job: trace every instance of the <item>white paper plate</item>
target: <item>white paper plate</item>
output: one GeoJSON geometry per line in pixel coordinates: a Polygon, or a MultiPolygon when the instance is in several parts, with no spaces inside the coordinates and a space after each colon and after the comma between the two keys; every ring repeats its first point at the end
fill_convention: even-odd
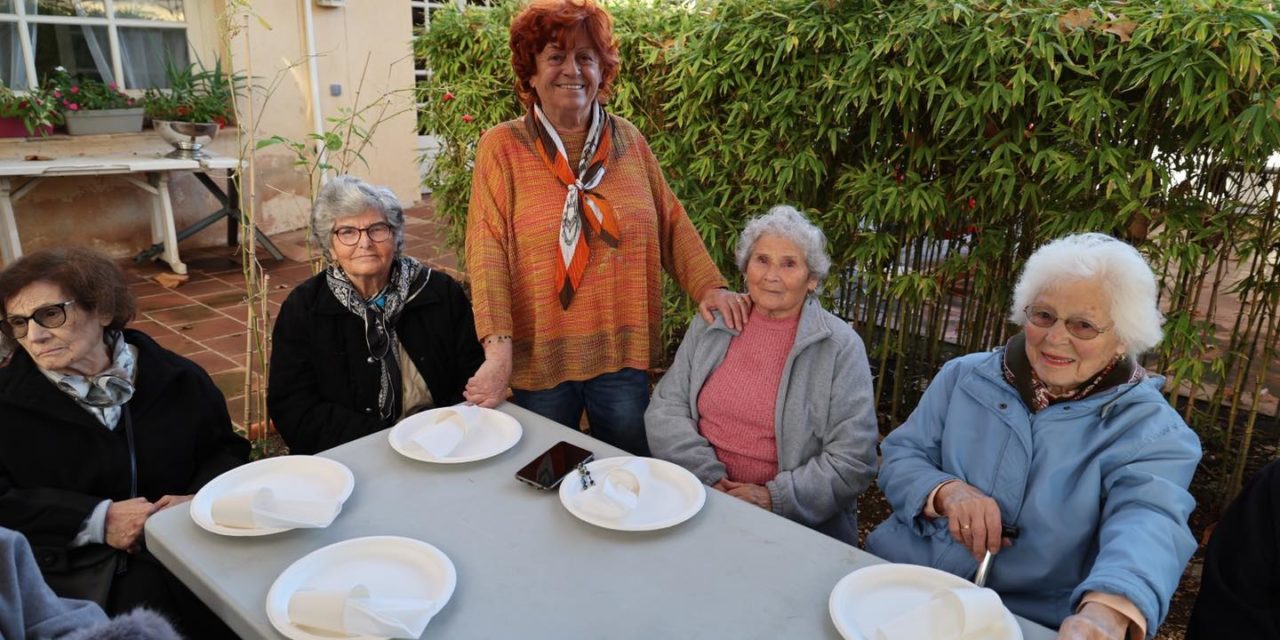
{"type": "Polygon", "coordinates": [[[498,410],[476,407],[482,417],[468,431],[466,436],[454,451],[444,457],[437,457],[413,442],[412,437],[421,429],[435,423],[435,415],[448,407],[429,410],[408,417],[401,421],[390,430],[388,438],[393,449],[404,456],[421,461],[446,464],[473,462],[501,454],[516,444],[522,436],[522,427],[515,418],[498,410]]]}
{"type": "MultiPolygon", "coordinates": [[[[837,630],[845,640],[869,640],[878,626],[926,602],[940,589],[974,587],[973,583],[948,573],[928,567],[906,564],[879,564],[856,570],[842,578],[832,590],[829,600],[829,611],[837,630]]],[[[1004,623],[991,628],[990,640],[1023,640],[1021,629],[1012,613],[1006,607],[1004,623]]]]}
{"type": "Polygon", "coordinates": [[[456,571],[453,563],[443,552],[428,543],[409,538],[392,536],[375,536],[350,539],[318,549],[296,561],[278,576],[267,594],[266,609],[269,620],[276,630],[292,640],[330,640],[334,638],[355,638],[361,640],[374,640],[368,637],[314,632],[292,624],[287,615],[289,598],[302,586],[324,590],[346,590],[358,584],[366,585],[373,596],[433,599],[438,602],[437,612],[446,605],[456,586],[456,571]]]}
{"type": "Polygon", "coordinates": [[[651,482],[642,488],[644,497],[636,509],[619,519],[605,519],[577,510],[572,499],[583,491],[578,472],[573,469],[559,485],[560,501],[569,512],[583,521],[604,528],[625,531],[644,531],[671,527],[692,517],[703,507],[706,497],[705,486],[690,472],[675,464],[660,459],[633,457],[614,457],[591,462],[586,466],[598,483],[612,468],[638,460],[648,464],[651,482]]]}
{"type": "Polygon", "coordinates": [[[221,526],[213,521],[211,513],[212,504],[223,495],[256,490],[263,487],[270,487],[277,496],[312,500],[335,499],[344,503],[354,489],[354,476],[348,467],[332,459],[302,455],[295,455],[262,459],[227,471],[208,483],[195,495],[190,508],[191,517],[199,526],[213,533],[230,536],[261,536],[287,531],[291,528],[259,528],[247,529],[221,526]]]}

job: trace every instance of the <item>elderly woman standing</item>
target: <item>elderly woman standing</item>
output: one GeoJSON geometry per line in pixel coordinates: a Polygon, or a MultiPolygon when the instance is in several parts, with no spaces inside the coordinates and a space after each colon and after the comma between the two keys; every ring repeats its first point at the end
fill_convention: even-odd
{"type": "Polygon", "coordinates": [[[750,320],[740,332],[729,327],[718,316],[712,325],[695,316],[671,366],[655,390],[645,419],[653,455],[682,465],[708,485],[852,544],[857,544],[856,499],[870,483],[875,470],[877,430],[869,367],[863,343],[846,322],[824,310],[812,295],[831,267],[823,233],[792,207],[779,206],[749,222],[739,240],[736,257],[753,304],[750,320]]]}
{"type": "Polygon", "coordinates": [[[19,345],[8,366],[0,369],[0,526],[16,530],[28,539],[44,577],[60,596],[95,600],[113,615],[143,605],[163,611],[193,637],[226,637],[227,629],[146,550],[142,527],[155,512],[186,501],[209,480],[247,460],[249,443],[234,433],[223,396],[200,366],[163,348],[141,332],[123,328],[134,316],[135,304],[120,268],[112,261],[89,249],[56,249],[29,254],[0,272],[1,332],[19,345]]]}
{"type": "Polygon", "coordinates": [[[541,0],[525,8],[513,21],[509,38],[517,92],[528,111],[523,118],[496,125],[482,136],[477,149],[466,239],[468,267],[472,281],[477,330],[485,345],[486,362],[467,386],[467,399],[491,407],[505,399],[508,384],[513,387],[515,403],[563,424],[577,426],[585,406],[593,435],[635,453],[646,453],[643,414],[648,401],[647,370],[661,358],[661,272],[665,269],[699,303],[708,321],[711,308],[721,309],[731,326],[740,328],[748,310],[745,298],[729,292],[679,201],[669,188],[645,140],[634,126],[603,108],[620,61],[609,14],[590,0],[541,0]]]}
{"type": "Polygon", "coordinates": [[[1030,257],[1016,286],[1011,320],[1024,327],[1003,349],[950,360],[930,384],[914,413],[882,442],[883,463],[879,482],[895,513],[868,537],[868,550],[890,561],[928,565],[968,578],[988,552],[998,555],[986,585],[998,591],[1011,611],[1059,630],[1062,638],[1114,638],[1152,636],[1167,613],[1169,600],[1196,545],[1186,523],[1195,501],[1186,491],[1201,454],[1197,437],[1161,395],[1162,378],[1145,373],[1136,358],[1161,340],[1156,281],[1145,260],[1131,246],[1098,233],[1068,236],[1043,246],[1030,257]],[[1001,540],[1002,525],[1017,525],[1021,535],[1014,541],[1001,540]]]}
{"type": "Polygon", "coordinates": [[[276,427],[294,454],[312,454],[379,431],[418,409],[461,403],[465,384],[484,358],[476,338],[470,305],[460,285],[453,279],[403,254],[404,213],[391,191],[370,185],[352,176],[342,176],[329,181],[319,192],[312,214],[312,236],[330,264],[325,271],[298,285],[282,305],[274,329],[267,405],[276,427]]]}

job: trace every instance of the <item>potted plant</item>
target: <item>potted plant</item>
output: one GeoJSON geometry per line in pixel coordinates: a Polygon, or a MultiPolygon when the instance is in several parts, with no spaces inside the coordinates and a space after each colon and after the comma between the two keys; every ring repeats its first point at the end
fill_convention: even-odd
{"type": "Polygon", "coordinates": [[[243,83],[242,76],[224,71],[219,58],[210,69],[197,62],[180,67],[170,62],[166,63],[167,89],[150,89],[145,93],[144,100],[146,112],[157,132],[176,149],[170,157],[201,157],[201,147],[211,141],[218,131],[233,120],[236,95],[243,83]]]}
{"type": "Polygon", "coordinates": [[[53,97],[60,101],[69,135],[81,135],[141,132],[144,111],[136,99],[123,92],[113,83],[105,83],[89,78],[77,79],[69,75],[64,68],[58,66],[52,79],[53,97]]]}
{"type": "Polygon", "coordinates": [[[26,137],[38,134],[42,136],[48,135],[61,120],[59,105],[50,92],[40,88],[32,89],[21,95],[0,83],[0,137],[26,137]]]}

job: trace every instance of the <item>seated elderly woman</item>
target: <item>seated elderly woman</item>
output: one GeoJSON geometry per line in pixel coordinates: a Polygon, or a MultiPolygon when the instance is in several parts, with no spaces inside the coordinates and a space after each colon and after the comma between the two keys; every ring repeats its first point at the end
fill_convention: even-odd
{"type": "Polygon", "coordinates": [[[134,316],[135,304],[122,272],[112,261],[89,249],[56,249],[29,254],[0,272],[1,331],[18,345],[8,366],[0,369],[0,525],[24,534],[48,583],[60,596],[93,599],[112,615],[145,604],[174,618],[187,636],[225,637],[226,628],[145,549],[142,533],[147,518],[159,510],[184,502],[210,479],[248,460],[249,444],[234,433],[223,396],[201,367],[163,348],[141,332],[123,328],[134,316]]]}
{"type": "Polygon", "coordinates": [[[645,416],[648,440],[654,456],[675,462],[693,472],[703,483],[852,544],[857,544],[856,498],[869,484],[875,469],[877,432],[869,367],[862,341],[846,322],[823,309],[813,294],[831,267],[823,233],[792,207],[778,206],[748,223],[738,242],[736,260],[745,277],[753,311],[741,332],[728,327],[719,315],[711,325],[695,315],[672,364],[656,388],[645,416]]]}
{"type": "Polygon", "coordinates": [[[484,352],[476,337],[471,307],[459,282],[403,254],[404,213],[393,193],[348,175],[332,179],[319,191],[312,215],[312,238],[323,250],[329,268],[297,286],[282,305],[274,329],[267,403],[276,428],[294,454],[313,454],[381,430],[416,410],[460,403],[466,383],[484,360],[484,352]]]}
{"type": "Polygon", "coordinates": [[[1156,280],[1144,259],[1129,245],[1101,234],[1071,235],[1043,246],[1030,257],[1015,288],[1011,320],[1024,328],[1001,349],[953,359],[936,375],[913,414],[883,441],[879,483],[895,513],[868,537],[868,550],[890,561],[925,565],[970,578],[987,552],[996,554],[987,583],[1013,612],[1060,630],[1060,638],[1151,636],[1167,614],[1169,600],[1196,545],[1186,522],[1195,504],[1187,489],[1200,457],[1199,440],[1161,395],[1162,378],[1144,372],[1136,358],[1161,340],[1156,280]],[[1003,525],[1017,526],[1017,540],[1001,539],[1003,525]]]}

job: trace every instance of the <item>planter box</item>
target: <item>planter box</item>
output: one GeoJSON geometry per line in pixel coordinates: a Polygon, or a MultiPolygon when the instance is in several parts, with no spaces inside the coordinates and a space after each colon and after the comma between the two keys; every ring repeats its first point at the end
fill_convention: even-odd
{"type": "Polygon", "coordinates": [[[52,131],[52,127],[45,126],[37,128],[34,133],[29,133],[20,119],[15,117],[5,117],[0,119],[0,138],[24,138],[28,137],[49,135],[52,131]]]}
{"type": "Polygon", "coordinates": [[[88,135],[118,133],[135,133],[141,131],[144,111],[142,108],[129,108],[127,109],[115,109],[80,111],[69,111],[64,113],[68,133],[72,135],[88,135]]]}

